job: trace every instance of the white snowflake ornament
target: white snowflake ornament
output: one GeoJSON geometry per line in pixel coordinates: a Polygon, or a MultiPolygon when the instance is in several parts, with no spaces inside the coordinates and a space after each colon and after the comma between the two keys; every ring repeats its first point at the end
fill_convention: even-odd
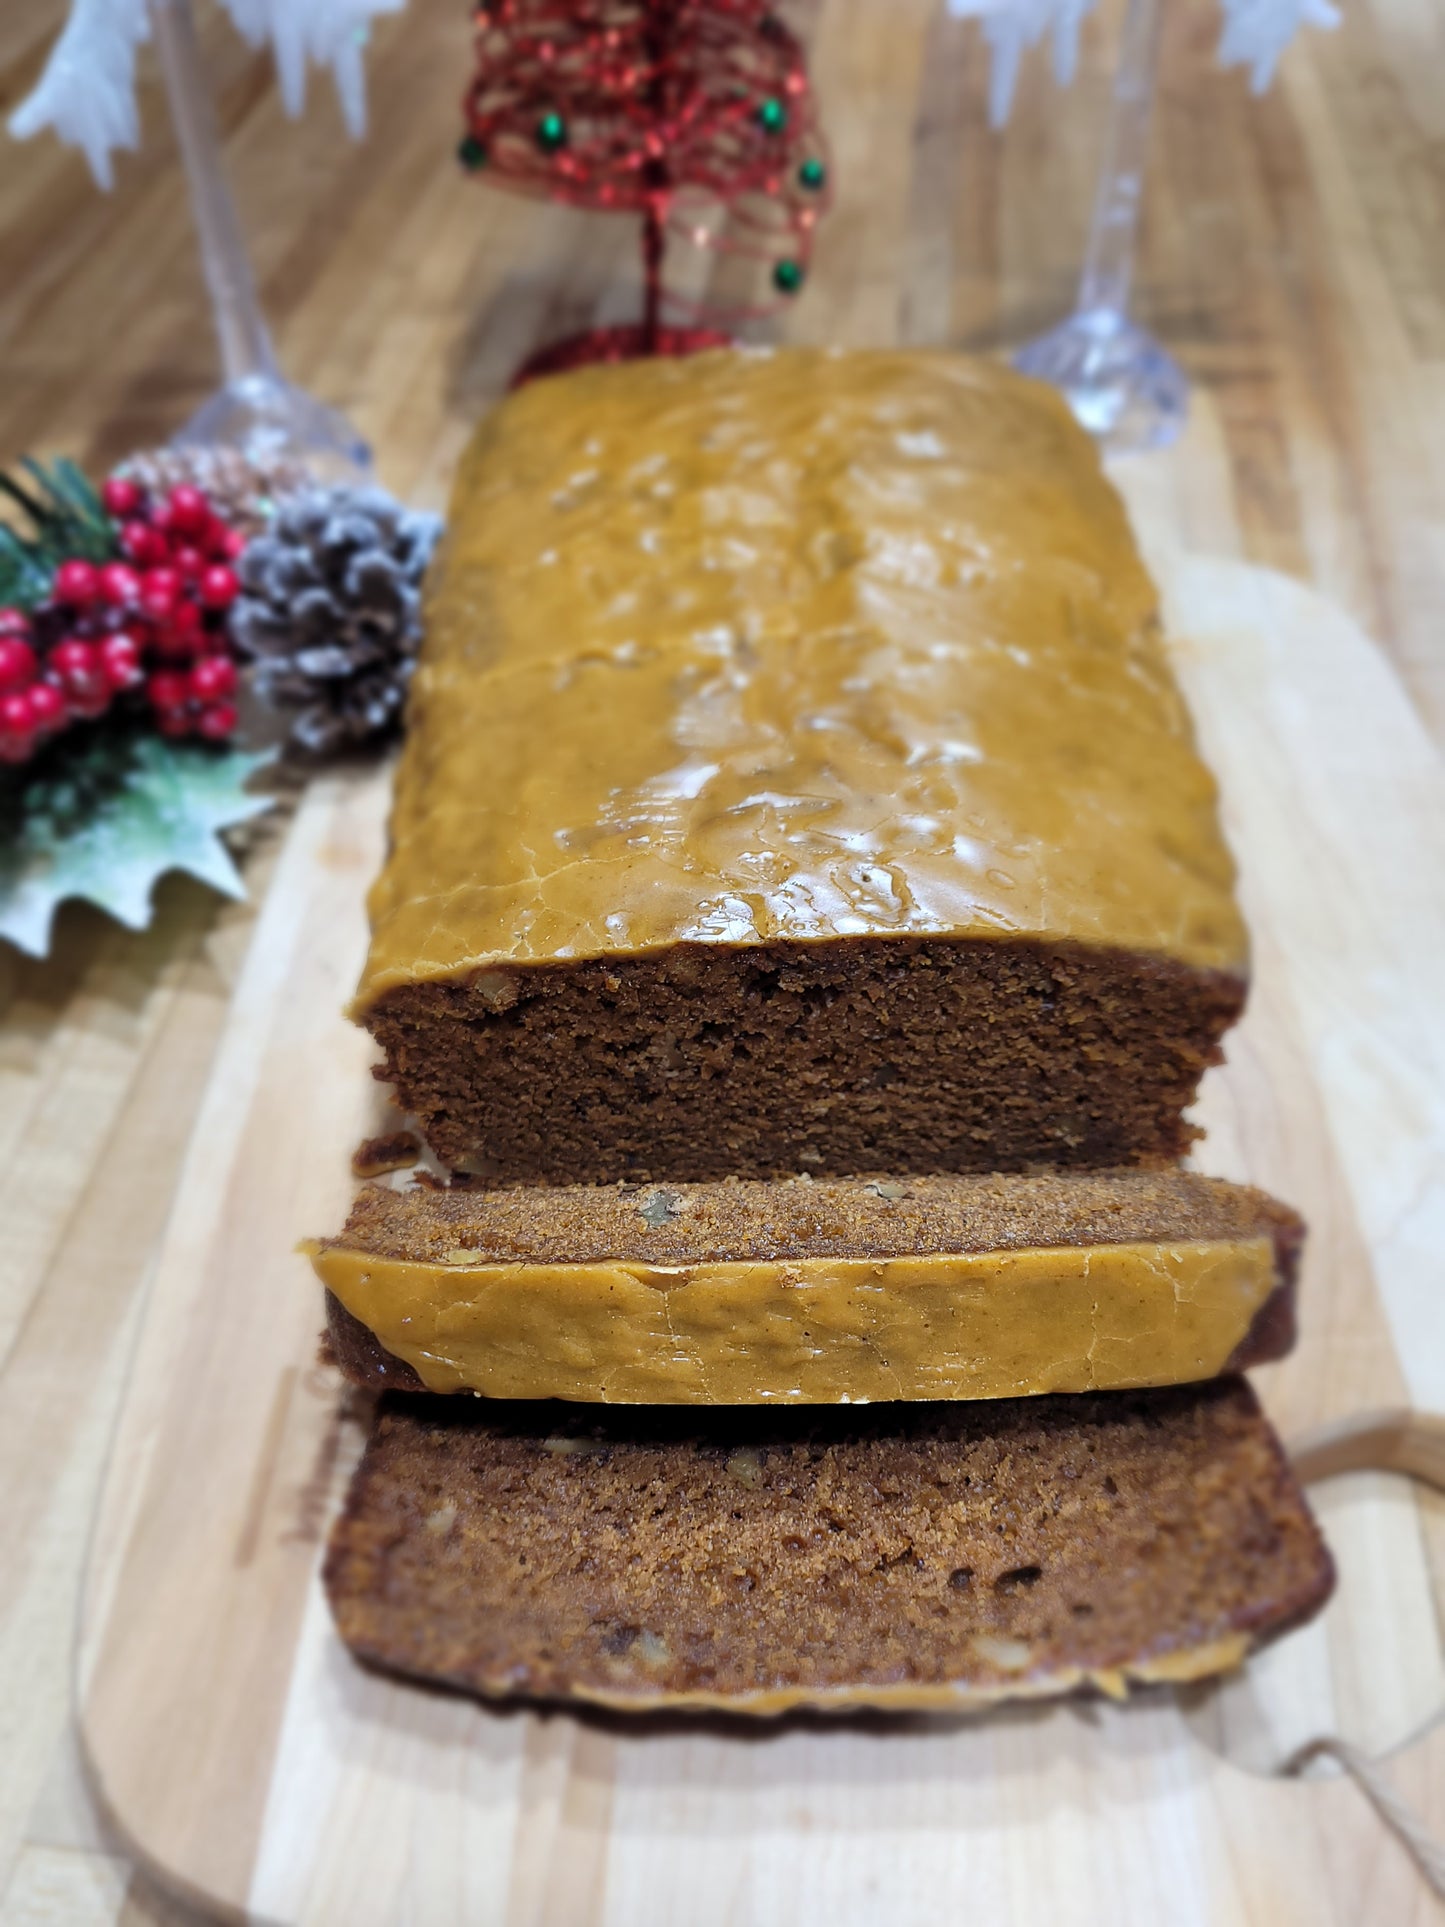
{"type": "MultiPolygon", "coordinates": [[[[12,115],[9,125],[13,137],[23,140],[49,127],[66,143],[83,149],[99,186],[112,186],[114,151],[137,146],[139,134],[135,89],[135,51],[149,36],[148,0],[73,0],[71,12],[35,90],[12,115]]],[[[331,68],[349,131],[358,139],[365,129],[364,48],[372,19],[400,11],[406,0],[220,0],[240,32],[255,46],[269,45],[275,58],[284,104],[293,118],[303,111],[308,68],[313,63],[331,68]]],[[[188,5],[190,0],[149,0],[153,5],[188,5]]]]}
{"type": "Polygon", "coordinates": [[[275,58],[283,101],[289,114],[297,118],[304,108],[307,69],[312,62],[331,69],[349,131],[357,139],[365,132],[365,98],[363,52],[373,18],[402,10],[406,0],[223,0],[239,30],[254,45],[270,44],[275,58]]]}
{"type": "Polygon", "coordinates": [[[26,139],[50,126],[64,143],[83,149],[97,183],[107,190],[113,183],[112,156],[117,149],[134,149],[140,140],[135,89],[136,48],[150,36],[146,0],[77,0],[35,89],[13,114],[8,125],[15,139],[26,139]]]}
{"type": "Polygon", "coordinates": [[[1096,0],[947,0],[949,14],[956,18],[979,18],[990,53],[989,117],[991,126],[998,130],[1007,122],[1024,53],[1052,34],[1053,71],[1058,85],[1069,86],[1076,73],[1080,27],[1096,0]]]}
{"type": "MultiPolygon", "coordinates": [[[[955,18],[978,18],[990,51],[989,113],[992,127],[1001,128],[1009,117],[1023,55],[1047,36],[1052,36],[1054,77],[1062,87],[1070,84],[1076,72],[1080,27],[1096,0],[946,0],[948,13],[955,18]]],[[[1330,0],[1221,0],[1226,20],[1218,56],[1221,66],[1248,65],[1252,92],[1262,94],[1271,82],[1280,57],[1303,25],[1331,29],[1339,24],[1340,14],[1330,0]]]]}
{"type": "Polygon", "coordinates": [[[1251,92],[1260,95],[1270,86],[1280,57],[1303,25],[1329,30],[1340,25],[1341,15],[1328,0],[1222,0],[1226,24],[1217,55],[1221,67],[1249,66],[1251,92]]]}

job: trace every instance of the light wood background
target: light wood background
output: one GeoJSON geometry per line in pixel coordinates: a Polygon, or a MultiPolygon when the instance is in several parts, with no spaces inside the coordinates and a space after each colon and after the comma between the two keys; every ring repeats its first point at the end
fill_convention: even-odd
{"type": "MultiPolygon", "coordinates": [[[[1346,25],[1295,48],[1264,102],[1212,66],[1215,8],[1171,1],[1139,306],[1201,385],[1186,441],[1120,475],[1139,509],[1167,500],[1170,523],[1194,551],[1259,560],[1315,584],[1387,650],[1437,741],[1445,725],[1445,11],[1440,0],[1346,0],[1346,25]]],[[[133,1874],[90,1810],[74,1756],[69,1695],[75,1600],[90,1518],[145,1280],[254,916],[178,881],[164,887],[155,929],[133,938],[84,911],[67,912],[49,964],[0,957],[0,1911],[7,1922],[145,1922],[184,1918],[133,1874]]],[[[300,127],[281,119],[268,68],[216,21],[206,31],[227,139],[269,309],[290,373],[348,409],[377,446],[384,480],[420,500],[437,501],[466,429],[527,348],[565,329],[629,311],[636,260],[627,224],[513,201],[456,176],[450,152],[467,53],[461,0],[414,0],[375,37],[371,140],[350,150],[324,87],[300,127]]],[[[1089,26],[1081,84],[1061,99],[1036,62],[1002,140],[984,129],[985,64],[975,33],[924,0],[826,0],[815,10],[813,68],[833,146],[838,193],[807,293],[782,324],[797,339],[1006,345],[1066,307],[1081,244],[1117,6],[1089,26]]],[[[47,141],[0,149],[0,457],[62,449],[96,465],[168,435],[216,378],[181,184],[150,67],[145,67],[145,148],[123,163],[115,196],[95,194],[80,162],[47,141]]],[[[0,9],[0,107],[28,89],[62,10],[51,0],[9,0],[0,9]]],[[[249,870],[259,895],[271,855],[263,844],[249,870]]]]}

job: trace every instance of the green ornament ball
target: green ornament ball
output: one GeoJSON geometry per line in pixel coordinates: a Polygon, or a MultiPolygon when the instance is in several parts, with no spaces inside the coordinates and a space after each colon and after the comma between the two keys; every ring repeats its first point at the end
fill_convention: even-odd
{"type": "Polygon", "coordinates": [[[468,135],[460,143],[457,150],[458,159],[465,168],[474,171],[486,165],[488,156],[485,145],[474,135],[468,135]]]}
{"type": "Polygon", "coordinates": [[[544,152],[554,153],[567,144],[568,130],[563,116],[550,110],[538,120],[535,137],[537,144],[544,152]]]}
{"type": "Polygon", "coordinates": [[[783,258],[775,264],[772,277],[775,285],[782,294],[789,295],[796,294],[804,282],[805,270],[799,262],[790,258],[783,258]]]}
{"type": "Polygon", "coordinates": [[[772,134],[780,133],[785,129],[788,119],[788,111],[783,101],[775,97],[769,97],[761,102],[756,112],[756,119],[765,132],[772,134]]]}
{"type": "Polygon", "coordinates": [[[816,192],[822,189],[827,181],[826,168],[823,162],[815,158],[809,158],[800,165],[797,175],[798,182],[805,190],[816,192]]]}

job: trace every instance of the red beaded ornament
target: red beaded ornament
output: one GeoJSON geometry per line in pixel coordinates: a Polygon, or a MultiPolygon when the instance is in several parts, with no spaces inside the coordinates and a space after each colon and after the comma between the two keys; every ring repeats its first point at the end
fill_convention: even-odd
{"type": "Polygon", "coordinates": [[[733,258],[769,264],[772,286],[785,297],[797,293],[806,277],[816,223],[828,202],[828,169],[800,44],[764,0],[493,0],[475,10],[477,70],[465,101],[467,132],[458,153],[466,168],[511,189],[587,208],[639,214],[643,224],[644,309],[640,324],[592,330],[541,352],[524,365],[516,380],[597,361],[689,352],[728,341],[718,325],[697,325],[704,305],[714,324],[730,325],[764,310],[755,303],[687,303],[663,285],[663,256],[669,235],[733,258]],[[689,325],[664,323],[663,304],[693,310],[689,325]]]}

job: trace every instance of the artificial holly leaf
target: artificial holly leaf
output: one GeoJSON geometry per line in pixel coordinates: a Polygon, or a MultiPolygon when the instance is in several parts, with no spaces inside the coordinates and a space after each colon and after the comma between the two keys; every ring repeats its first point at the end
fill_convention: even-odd
{"type": "Polygon", "coordinates": [[[0,830],[0,936],[33,956],[46,955],[55,911],[66,898],[85,898],[131,929],[144,928],[150,920],[152,888],[162,874],[182,870],[231,898],[243,898],[245,886],[219,833],[270,809],[275,799],[246,792],[245,783],[275,752],[256,754],[129,734],[103,736],[81,753],[71,753],[59,773],[32,781],[0,830]]]}

